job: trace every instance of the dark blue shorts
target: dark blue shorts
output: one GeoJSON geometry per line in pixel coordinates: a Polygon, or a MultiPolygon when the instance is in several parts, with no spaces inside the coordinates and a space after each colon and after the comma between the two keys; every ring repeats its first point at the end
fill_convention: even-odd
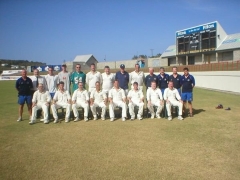
{"type": "Polygon", "coordinates": [[[19,95],[18,98],[18,104],[22,105],[26,103],[25,102],[28,104],[31,104],[32,102],[32,96],[28,95],[30,96],[25,96],[19,95]]]}
{"type": "Polygon", "coordinates": [[[192,92],[185,92],[187,93],[182,93],[181,97],[182,101],[189,101],[189,102],[193,101],[193,96],[192,92]]]}

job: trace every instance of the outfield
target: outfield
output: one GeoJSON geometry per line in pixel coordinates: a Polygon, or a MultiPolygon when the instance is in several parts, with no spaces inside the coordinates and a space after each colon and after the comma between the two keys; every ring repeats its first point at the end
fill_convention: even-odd
{"type": "Polygon", "coordinates": [[[102,179],[202,179],[240,179],[240,96],[195,88],[194,91],[194,117],[180,121],[175,118],[171,122],[164,119],[148,119],[122,122],[120,119],[114,122],[97,120],[99,121],[60,123],[56,124],[51,123],[47,125],[40,123],[33,125],[29,125],[27,110],[24,107],[24,121],[20,122],[16,121],[18,117],[17,93],[14,87],[14,81],[0,81],[0,85],[1,89],[0,94],[1,99],[0,104],[0,180],[11,179],[102,179]],[[224,108],[231,107],[232,111],[220,110],[214,109],[219,103],[223,104],[224,108]]]}

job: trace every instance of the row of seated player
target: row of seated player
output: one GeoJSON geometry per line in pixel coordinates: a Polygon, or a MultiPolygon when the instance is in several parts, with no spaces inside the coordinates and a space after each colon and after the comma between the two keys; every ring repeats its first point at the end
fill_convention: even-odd
{"type": "MultiPolygon", "coordinates": [[[[101,119],[105,121],[105,116],[106,112],[107,104],[109,105],[109,111],[110,121],[114,121],[115,117],[114,108],[117,107],[121,107],[122,111],[122,121],[125,121],[127,116],[127,99],[128,101],[128,107],[131,120],[135,119],[135,115],[134,108],[136,105],[138,108],[137,119],[142,120],[143,111],[144,105],[144,96],[142,90],[138,90],[138,83],[136,82],[133,83],[133,88],[126,95],[124,90],[120,88],[117,80],[115,80],[113,88],[107,93],[102,92],[100,89],[100,83],[96,81],[96,89],[89,92],[83,88],[83,83],[81,82],[78,83],[78,89],[73,92],[72,98],[69,93],[70,92],[64,90],[64,83],[62,82],[59,83],[59,90],[55,94],[52,101],[51,108],[53,114],[54,122],[55,123],[59,122],[58,121],[57,109],[61,108],[65,108],[66,110],[65,122],[69,122],[71,107],[75,118],[74,121],[80,121],[79,116],[78,108],[84,108],[84,120],[88,122],[89,106],[91,110],[93,115],[93,119],[96,120],[97,116],[96,108],[99,107],[102,109],[101,115],[101,119]]],[[[160,114],[164,106],[164,99],[166,102],[166,108],[168,116],[168,120],[172,120],[171,111],[171,106],[177,106],[179,110],[178,111],[178,119],[183,121],[182,114],[182,110],[183,104],[180,96],[177,89],[173,89],[173,83],[171,82],[169,83],[169,87],[165,90],[163,96],[160,89],[156,88],[156,82],[153,81],[150,88],[147,89],[146,97],[147,101],[147,106],[152,118],[161,118],[160,114]],[[155,110],[155,106],[156,108],[156,113],[155,110]]],[[[36,120],[37,109],[43,109],[43,119],[44,123],[49,123],[49,114],[48,108],[50,107],[51,97],[48,91],[44,91],[42,84],[39,84],[38,89],[33,95],[32,104],[32,116],[29,124],[34,124],[36,120]]]]}

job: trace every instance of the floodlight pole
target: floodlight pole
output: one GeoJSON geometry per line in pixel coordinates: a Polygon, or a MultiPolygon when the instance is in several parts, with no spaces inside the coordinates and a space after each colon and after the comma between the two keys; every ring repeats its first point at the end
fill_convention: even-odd
{"type": "Polygon", "coordinates": [[[151,50],[152,58],[153,56],[153,50],[155,49],[150,49],[151,50]]]}

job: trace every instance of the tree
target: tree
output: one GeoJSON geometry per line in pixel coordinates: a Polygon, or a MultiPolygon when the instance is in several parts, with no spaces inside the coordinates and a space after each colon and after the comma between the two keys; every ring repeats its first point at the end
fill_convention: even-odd
{"type": "Polygon", "coordinates": [[[138,59],[138,56],[136,55],[135,54],[132,58],[132,60],[134,60],[138,59]]]}

